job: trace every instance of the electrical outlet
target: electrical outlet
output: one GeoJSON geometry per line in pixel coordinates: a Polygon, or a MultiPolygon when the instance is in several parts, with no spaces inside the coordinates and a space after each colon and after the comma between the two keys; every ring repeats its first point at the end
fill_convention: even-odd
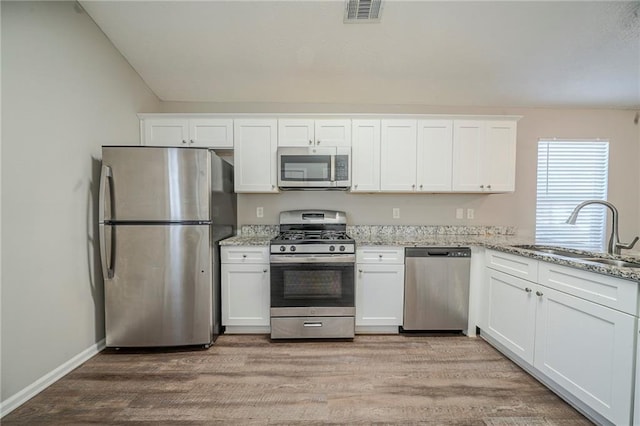
{"type": "Polygon", "coordinates": [[[395,219],[399,219],[400,217],[400,209],[398,208],[393,208],[392,213],[393,218],[395,219]]]}
{"type": "Polygon", "coordinates": [[[456,219],[463,219],[464,215],[464,209],[462,208],[457,208],[456,211],[456,219]]]}
{"type": "Polygon", "coordinates": [[[258,218],[262,218],[264,215],[264,211],[263,207],[257,207],[256,211],[256,215],[258,218]]]}
{"type": "Polygon", "coordinates": [[[468,208],[467,211],[467,219],[474,219],[474,209],[468,208]]]}

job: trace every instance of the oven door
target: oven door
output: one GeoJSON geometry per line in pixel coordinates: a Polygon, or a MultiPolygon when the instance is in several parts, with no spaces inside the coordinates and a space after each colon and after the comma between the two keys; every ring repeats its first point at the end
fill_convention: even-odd
{"type": "Polygon", "coordinates": [[[330,188],[336,186],[335,177],[335,164],[336,148],[280,148],[278,151],[278,184],[281,189],[302,188],[330,188]]]}
{"type": "Polygon", "coordinates": [[[280,316],[309,315],[353,315],[355,311],[355,291],[354,276],[355,254],[336,255],[272,255],[270,264],[271,296],[272,315],[276,314],[280,316]]]}

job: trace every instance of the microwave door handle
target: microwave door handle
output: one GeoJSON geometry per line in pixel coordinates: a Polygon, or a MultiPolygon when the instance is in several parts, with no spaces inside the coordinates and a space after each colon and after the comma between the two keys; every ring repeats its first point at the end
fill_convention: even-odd
{"type": "Polygon", "coordinates": [[[335,182],[335,161],[336,157],[335,155],[331,155],[330,158],[331,158],[331,162],[330,166],[331,174],[330,178],[331,182],[335,182]]]}

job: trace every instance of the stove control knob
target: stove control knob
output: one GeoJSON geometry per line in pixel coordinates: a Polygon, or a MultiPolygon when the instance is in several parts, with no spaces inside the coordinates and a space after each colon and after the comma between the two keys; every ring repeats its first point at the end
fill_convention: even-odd
{"type": "Polygon", "coordinates": [[[282,252],[284,252],[286,250],[285,246],[280,246],[279,250],[282,252]]]}
{"type": "Polygon", "coordinates": [[[335,246],[331,245],[329,248],[329,251],[333,252],[334,250],[335,252],[335,246]]]}
{"type": "Polygon", "coordinates": [[[340,251],[345,251],[345,246],[341,245],[339,248],[340,251]]]}
{"type": "Polygon", "coordinates": [[[291,246],[290,249],[291,252],[296,251],[296,247],[295,246],[291,246]]]}

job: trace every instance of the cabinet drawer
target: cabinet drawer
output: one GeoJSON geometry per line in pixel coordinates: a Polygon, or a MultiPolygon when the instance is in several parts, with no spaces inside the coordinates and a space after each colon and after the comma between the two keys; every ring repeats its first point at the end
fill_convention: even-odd
{"type": "Polygon", "coordinates": [[[538,261],[534,259],[502,252],[490,250],[486,250],[486,266],[493,269],[530,281],[535,282],[538,280],[538,261]]]}
{"type": "Polygon", "coordinates": [[[356,263],[374,263],[397,264],[404,264],[404,248],[400,247],[391,247],[378,246],[374,247],[362,247],[357,249],[356,254],[356,263]]]}
{"type": "Polygon", "coordinates": [[[637,315],[638,291],[638,282],[627,280],[545,262],[540,262],[539,271],[539,283],[562,292],[566,293],[633,315],[637,315]]]}
{"type": "Polygon", "coordinates": [[[269,247],[251,247],[243,246],[241,247],[221,247],[221,263],[269,263],[269,247]]]}

